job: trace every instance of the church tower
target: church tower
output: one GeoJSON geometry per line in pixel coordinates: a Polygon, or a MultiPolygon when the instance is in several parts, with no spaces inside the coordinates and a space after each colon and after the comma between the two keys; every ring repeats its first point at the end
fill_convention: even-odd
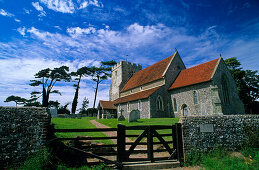
{"type": "Polygon", "coordinates": [[[112,68],[112,73],[111,84],[109,92],[109,100],[111,101],[115,100],[120,97],[120,91],[127,82],[134,74],[142,69],[142,66],[138,64],[138,65],[134,63],[133,64],[129,62],[125,61],[121,61],[118,63],[113,67],[112,68]]]}

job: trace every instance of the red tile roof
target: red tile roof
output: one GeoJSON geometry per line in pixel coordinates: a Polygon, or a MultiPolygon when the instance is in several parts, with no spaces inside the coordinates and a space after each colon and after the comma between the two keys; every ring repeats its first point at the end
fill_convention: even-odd
{"type": "Polygon", "coordinates": [[[169,89],[170,90],[177,88],[178,88],[195,84],[208,81],[211,80],[211,77],[216,66],[220,58],[214,60],[195,66],[181,71],[172,85],[169,89]]]}
{"type": "Polygon", "coordinates": [[[157,87],[156,87],[152,89],[147,90],[140,92],[134,94],[119,98],[114,101],[113,100],[114,104],[116,104],[123,103],[136,100],[147,98],[161,87],[161,86],[157,87]]]}
{"type": "Polygon", "coordinates": [[[105,109],[116,109],[115,105],[114,105],[113,101],[105,101],[101,100],[99,101],[102,108],[105,109]]]}
{"type": "Polygon", "coordinates": [[[121,92],[126,91],[128,90],[142,85],[148,83],[162,78],[163,74],[166,69],[172,58],[176,53],[175,54],[169,57],[154,64],[146,68],[135,73],[129,80],[122,89],[121,92]]]}

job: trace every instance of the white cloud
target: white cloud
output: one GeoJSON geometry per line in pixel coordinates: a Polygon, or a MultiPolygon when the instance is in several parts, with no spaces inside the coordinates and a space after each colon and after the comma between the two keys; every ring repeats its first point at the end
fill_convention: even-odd
{"type": "Polygon", "coordinates": [[[72,36],[74,37],[79,36],[83,34],[89,34],[97,32],[95,31],[97,30],[93,27],[85,28],[76,27],[72,27],[74,28],[69,28],[67,29],[67,33],[68,33],[72,36]]]}
{"type": "MultiPolygon", "coordinates": [[[[71,71],[75,71],[79,68],[83,66],[88,66],[95,65],[101,61],[93,60],[86,60],[82,61],[78,60],[70,61],[66,61],[56,60],[44,58],[37,58],[31,57],[33,58],[12,58],[4,59],[0,60],[0,68],[1,66],[0,75],[1,80],[0,85],[0,105],[10,105],[14,106],[14,103],[5,103],[3,102],[8,96],[13,95],[22,96],[20,97],[29,98],[30,96],[30,92],[35,91],[39,91],[42,89],[39,87],[35,87],[29,86],[29,80],[34,79],[34,74],[43,69],[47,68],[51,68],[51,69],[65,65],[69,67],[71,71]]],[[[59,89],[63,96],[55,95],[51,95],[50,100],[58,100],[62,105],[73,100],[73,96],[75,91],[73,86],[73,82],[69,82],[65,83],[57,83],[54,89],[59,89]]],[[[81,107],[81,102],[85,96],[90,99],[90,104],[93,105],[94,91],[92,87],[95,86],[90,79],[90,77],[86,78],[83,78],[79,94],[79,107],[81,107]]],[[[102,99],[108,99],[108,88],[100,88],[98,96],[102,99]]]]}
{"type": "Polygon", "coordinates": [[[14,14],[8,12],[3,9],[0,9],[0,15],[8,17],[14,17],[14,14]]]}
{"type": "Polygon", "coordinates": [[[102,3],[101,3],[96,0],[78,0],[75,2],[74,2],[71,0],[40,0],[40,2],[48,7],[48,8],[57,12],[68,13],[73,13],[77,10],[83,9],[88,7],[90,5],[98,7],[103,7],[102,3]]]}
{"type": "Polygon", "coordinates": [[[14,20],[17,22],[21,22],[21,20],[15,18],[14,20]]]}
{"type": "Polygon", "coordinates": [[[17,30],[22,36],[26,36],[25,35],[26,28],[24,27],[20,28],[18,28],[17,30]]]}
{"type": "Polygon", "coordinates": [[[42,16],[46,16],[46,12],[44,10],[42,6],[40,6],[39,2],[32,2],[32,6],[38,11],[40,12],[39,16],[42,17],[42,16]]]}
{"type": "MultiPolygon", "coordinates": [[[[188,29],[179,27],[169,27],[162,24],[144,26],[137,23],[135,23],[120,31],[112,30],[108,27],[104,29],[98,29],[93,27],[83,28],[77,27],[67,28],[67,34],[54,33],[45,31],[32,27],[28,29],[24,28],[18,30],[22,36],[25,32],[27,37],[32,39],[29,43],[25,40],[18,40],[8,43],[0,42],[0,77],[1,81],[0,86],[0,106],[2,97],[14,94],[20,94],[24,87],[24,94],[32,90],[30,86],[25,86],[28,82],[38,70],[48,67],[57,67],[64,64],[69,66],[73,71],[83,66],[92,65],[98,66],[100,62],[112,59],[118,61],[126,58],[122,56],[128,55],[127,60],[131,62],[135,62],[146,67],[173,54],[175,46],[177,48],[187,67],[199,64],[219,57],[220,52],[224,58],[233,57],[237,57],[240,61],[245,69],[249,69],[258,70],[257,62],[259,49],[258,50],[259,36],[254,36],[252,40],[247,41],[244,37],[229,37],[223,36],[217,33],[217,26],[211,26],[198,35],[193,35],[188,32],[188,29]],[[6,90],[5,85],[11,87],[6,90]],[[16,89],[19,88],[21,84],[21,89],[16,89]]],[[[64,103],[72,100],[74,93],[73,87],[66,84],[65,87],[61,86],[63,96],[57,96],[50,99],[52,100],[59,99],[64,103]]],[[[92,84],[86,84],[82,83],[82,87],[80,90],[80,101],[86,96],[92,101],[94,94],[92,84]]],[[[109,85],[103,85],[98,94],[99,99],[108,99],[108,93],[109,85]]],[[[259,26],[250,26],[257,30],[259,26]]],[[[243,32],[250,32],[246,30],[243,32]]]]}

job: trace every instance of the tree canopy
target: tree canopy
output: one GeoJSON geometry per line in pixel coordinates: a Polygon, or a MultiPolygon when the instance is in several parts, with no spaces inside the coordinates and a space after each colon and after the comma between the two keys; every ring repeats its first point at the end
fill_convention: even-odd
{"type": "Polygon", "coordinates": [[[52,69],[48,68],[41,70],[37,73],[35,75],[36,80],[31,80],[30,86],[38,86],[42,85],[42,90],[41,94],[42,98],[42,106],[44,107],[48,107],[48,105],[49,97],[50,93],[56,93],[61,95],[61,93],[57,90],[53,90],[54,85],[58,82],[63,80],[64,81],[70,81],[71,77],[69,73],[68,74],[69,68],[66,66],[60,66],[62,67],[52,69]]]}
{"type": "Polygon", "coordinates": [[[90,77],[91,76],[93,81],[96,82],[95,93],[93,108],[95,108],[96,101],[99,84],[104,80],[107,80],[110,76],[111,78],[111,70],[112,66],[116,64],[116,62],[112,60],[111,61],[101,62],[101,66],[99,67],[97,67],[93,66],[89,68],[90,73],[90,77]]]}
{"type": "Polygon", "coordinates": [[[231,58],[227,59],[226,58],[225,62],[233,77],[236,83],[240,99],[242,100],[245,106],[246,113],[251,113],[253,112],[251,109],[255,103],[255,102],[259,97],[259,78],[258,71],[247,70],[243,70],[242,66],[241,68],[241,63],[234,57],[231,58]]]}
{"type": "Polygon", "coordinates": [[[3,102],[12,102],[12,101],[16,103],[16,108],[17,106],[17,105],[21,105],[26,103],[27,100],[24,98],[17,96],[12,95],[8,97],[7,97],[5,101],[3,102]]]}
{"type": "Polygon", "coordinates": [[[75,79],[75,81],[77,81],[76,85],[75,83],[74,86],[76,89],[74,97],[72,104],[72,106],[71,113],[74,114],[75,114],[78,101],[78,97],[80,85],[81,80],[82,76],[86,76],[90,74],[90,72],[89,68],[85,67],[81,67],[83,68],[79,68],[76,72],[71,72],[71,76],[77,77],[75,79]]]}

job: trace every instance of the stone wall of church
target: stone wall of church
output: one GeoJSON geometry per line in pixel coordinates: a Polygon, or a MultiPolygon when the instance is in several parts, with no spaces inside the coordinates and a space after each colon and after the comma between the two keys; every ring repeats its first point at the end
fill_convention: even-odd
{"type": "Polygon", "coordinates": [[[167,70],[167,73],[166,71],[164,78],[165,76],[165,89],[168,89],[172,84],[180,72],[182,70],[186,68],[180,57],[178,53],[176,53],[172,61],[167,70]]]}
{"type": "MultiPolygon", "coordinates": [[[[119,108],[123,110],[122,114],[127,120],[129,117],[129,115],[132,110],[136,110],[140,110],[140,117],[141,119],[145,119],[150,118],[150,112],[149,107],[150,109],[149,101],[148,97],[147,99],[141,99],[141,104],[140,109],[138,109],[138,100],[129,102],[130,106],[130,110],[128,110],[127,105],[129,103],[121,103],[119,108]]],[[[120,114],[121,113],[117,114],[120,115],[120,114]]]]}
{"type": "Polygon", "coordinates": [[[168,117],[172,117],[170,109],[170,97],[168,91],[165,86],[163,86],[155,92],[150,96],[150,110],[151,118],[157,118],[168,117]],[[158,110],[157,107],[157,101],[159,95],[162,98],[163,102],[163,110],[158,110]]]}
{"type": "Polygon", "coordinates": [[[223,60],[220,60],[220,62],[218,65],[218,67],[213,77],[213,85],[217,86],[218,88],[219,94],[220,100],[221,98],[222,112],[225,114],[244,114],[244,108],[243,104],[238,95],[238,93],[236,85],[234,80],[231,74],[227,68],[223,60]],[[229,96],[229,103],[224,102],[223,96],[222,83],[222,79],[224,75],[227,79],[227,84],[229,96]]]}
{"type": "MultiPolygon", "coordinates": [[[[216,110],[215,109],[215,105],[213,101],[213,98],[217,98],[217,96],[212,90],[211,82],[206,82],[208,83],[203,83],[189,86],[172,90],[170,91],[171,97],[171,101],[172,103],[174,98],[176,99],[177,111],[173,111],[175,116],[175,117],[179,117],[183,115],[182,111],[182,107],[184,104],[187,105],[189,115],[187,116],[202,116],[222,113],[220,109],[216,110]],[[193,94],[195,90],[197,94],[197,104],[194,104],[194,99],[193,94]]],[[[172,104],[172,109],[173,107],[173,102],[172,104]]]]}

